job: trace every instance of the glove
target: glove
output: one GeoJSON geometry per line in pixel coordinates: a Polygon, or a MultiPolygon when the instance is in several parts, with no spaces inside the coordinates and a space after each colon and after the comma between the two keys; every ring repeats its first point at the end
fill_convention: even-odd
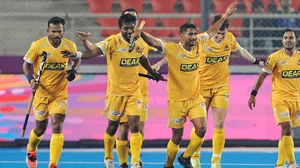
{"type": "Polygon", "coordinates": [[[158,72],[155,72],[150,75],[153,77],[153,80],[156,80],[154,81],[159,82],[162,78],[163,80],[163,76],[158,72]]]}
{"type": "Polygon", "coordinates": [[[69,81],[73,81],[75,79],[77,72],[76,70],[72,69],[68,70],[67,71],[67,76],[68,74],[67,79],[69,81]]]}

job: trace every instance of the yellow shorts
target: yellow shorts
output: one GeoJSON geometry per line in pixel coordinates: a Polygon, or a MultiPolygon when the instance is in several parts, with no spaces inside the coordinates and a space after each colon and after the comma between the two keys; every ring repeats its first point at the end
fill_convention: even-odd
{"type": "Polygon", "coordinates": [[[57,113],[60,114],[66,115],[68,106],[68,103],[67,98],[63,97],[58,97],[54,98],[48,97],[41,97],[36,95],[34,98],[33,105],[33,109],[35,117],[36,120],[41,121],[45,120],[46,119],[53,114],[57,113]]]}
{"type": "Polygon", "coordinates": [[[293,128],[295,128],[299,126],[300,124],[300,103],[299,99],[298,101],[278,100],[273,100],[271,101],[274,113],[274,115],[276,122],[277,125],[284,122],[291,122],[293,128]]]}
{"type": "Polygon", "coordinates": [[[191,120],[202,117],[207,117],[206,107],[204,98],[199,94],[195,96],[195,97],[188,100],[181,101],[169,100],[168,101],[168,112],[169,110],[168,127],[170,128],[183,128],[186,121],[186,115],[191,120]]]}
{"type": "MultiPolygon", "coordinates": [[[[141,110],[140,121],[145,122],[148,120],[148,96],[142,96],[142,106],[141,110]]],[[[127,116],[125,115],[121,117],[120,121],[121,123],[126,122],[127,122],[127,116]]]]}
{"type": "Polygon", "coordinates": [[[139,97],[140,96],[124,96],[110,95],[106,95],[105,106],[105,108],[103,114],[105,116],[110,120],[113,121],[119,121],[123,115],[136,115],[140,116],[141,114],[141,109],[142,103],[139,97]]]}
{"type": "Polygon", "coordinates": [[[228,85],[224,86],[212,89],[201,90],[200,93],[204,98],[206,102],[206,106],[208,107],[210,106],[216,108],[228,109],[229,99],[230,91],[230,87],[231,86],[228,85]]]}

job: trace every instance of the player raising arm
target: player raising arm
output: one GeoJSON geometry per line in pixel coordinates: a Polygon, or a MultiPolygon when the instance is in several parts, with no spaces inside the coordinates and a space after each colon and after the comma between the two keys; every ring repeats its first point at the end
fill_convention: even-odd
{"type": "MultiPolygon", "coordinates": [[[[236,9],[236,3],[232,3],[227,9],[226,12],[218,22],[212,26],[204,33],[199,37],[197,37],[197,31],[195,25],[191,24],[185,24],[180,27],[181,40],[178,44],[170,42],[163,43],[160,39],[155,38],[145,32],[141,32],[141,36],[145,41],[149,45],[156,48],[166,55],[169,64],[168,69],[168,106],[169,116],[168,127],[172,128],[172,137],[169,142],[167,148],[167,159],[165,164],[165,168],[174,167],[174,160],[178,151],[182,137],[184,124],[186,121],[186,117],[189,117],[195,128],[191,136],[191,140],[187,149],[178,159],[180,164],[186,167],[192,167],[190,159],[196,149],[203,144],[205,132],[206,132],[206,112],[205,101],[200,94],[200,80],[198,70],[200,59],[200,55],[208,39],[213,36],[219,29],[223,23],[236,9]]],[[[138,32],[135,32],[132,39],[137,37],[138,32]]]]}
{"type": "Polygon", "coordinates": [[[142,103],[140,96],[140,89],[138,73],[138,68],[139,62],[157,81],[162,77],[151,69],[148,59],[143,54],[144,47],[140,41],[138,40],[133,51],[128,53],[130,37],[136,28],[136,17],[129,14],[121,15],[118,20],[120,33],[113,35],[95,45],[98,46],[89,51],[75,53],[67,51],[62,52],[65,57],[74,57],[84,59],[93,58],[102,55],[107,56],[107,62],[108,82],[106,100],[106,106],[104,110],[104,114],[108,119],[108,125],[104,137],[105,156],[104,157],[106,167],[113,168],[113,148],[115,140],[115,134],[118,128],[121,117],[125,115],[127,116],[129,127],[131,133],[130,140],[130,144],[132,152],[131,168],[140,168],[140,153],[142,142],[142,136],[140,133],[139,123],[142,103]]]}

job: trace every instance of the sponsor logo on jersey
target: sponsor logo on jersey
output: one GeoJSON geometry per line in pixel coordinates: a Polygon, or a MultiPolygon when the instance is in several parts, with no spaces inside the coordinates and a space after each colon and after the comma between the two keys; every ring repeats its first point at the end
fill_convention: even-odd
{"type": "Polygon", "coordinates": [[[187,58],[188,57],[184,54],[180,53],[178,53],[178,56],[183,58],[187,58]]]}
{"type": "Polygon", "coordinates": [[[280,65],[288,64],[288,61],[282,61],[277,63],[280,65]]]}
{"type": "Polygon", "coordinates": [[[120,61],[120,66],[127,67],[134,67],[139,65],[139,58],[122,58],[120,61]]]}
{"type": "Polygon", "coordinates": [[[126,52],[128,51],[124,48],[118,48],[117,51],[120,52],[126,52]]]}
{"type": "Polygon", "coordinates": [[[43,69],[48,70],[64,70],[66,67],[66,63],[55,63],[51,62],[53,63],[47,63],[45,64],[45,68],[43,69]]]}
{"type": "Polygon", "coordinates": [[[183,118],[179,118],[175,119],[172,119],[172,123],[175,124],[179,124],[184,122],[186,120],[183,118]]]}
{"type": "Polygon", "coordinates": [[[192,64],[181,64],[180,66],[180,70],[184,72],[190,72],[198,69],[199,65],[199,63],[194,63],[192,64]]]}
{"type": "Polygon", "coordinates": [[[286,70],[282,71],[281,77],[284,78],[300,78],[300,70],[286,70]]]}
{"type": "Polygon", "coordinates": [[[216,64],[221,62],[225,62],[228,58],[227,54],[226,56],[214,57],[207,57],[206,60],[206,64],[216,64]]]}
{"type": "Polygon", "coordinates": [[[122,112],[123,111],[119,111],[109,110],[109,112],[111,115],[112,116],[118,117],[121,116],[122,112]]]}

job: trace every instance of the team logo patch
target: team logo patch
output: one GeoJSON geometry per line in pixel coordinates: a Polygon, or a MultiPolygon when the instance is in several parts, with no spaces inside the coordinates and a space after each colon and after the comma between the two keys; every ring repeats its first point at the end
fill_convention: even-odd
{"type": "Polygon", "coordinates": [[[212,57],[207,57],[206,60],[206,64],[216,64],[221,62],[225,62],[228,58],[227,54],[226,56],[212,57]]]}
{"type": "Polygon", "coordinates": [[[140,110],[142,105],[142,101],[140,100],[138,100],[136,101],[138,110],[140,110]]]}
{"type": "Polygon", "coordinates": [[[230,48],[227,44],[224,48],[224,51],[228,51],[230,48]]]}
{"type": "Polygon", "coordinates": [[[120,66],[127,67],[134,67],[139,65],[139,58],[122,58],[120,61],[120,66]]]}

